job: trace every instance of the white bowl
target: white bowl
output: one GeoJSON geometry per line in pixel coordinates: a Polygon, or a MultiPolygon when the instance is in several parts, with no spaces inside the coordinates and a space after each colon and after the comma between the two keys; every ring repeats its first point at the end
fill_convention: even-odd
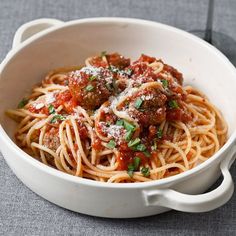
{"type": "Polygon", "coordinates": [[[13,48],[2,63],[0,67],[0,117],[1,121],[0,132],[0,144],[1,150],[8,164],[19,179],[32,190],[49,201],[66,208],[78,212],[97,216],[118,218],[146,216],[156,214],[172,209],[190,212],[200,212],[212,210],[227,202],[233,193],[233,182],[228,169],[233,162],[235,150],[236,124],[235,120],[236,116],[236,70],[224,55],[216,49],[202,40],[181,30],[161,24],[137,19],[113,18],[93,18],[66,22],[50,19],[42,19],[30,22],[22,26],[16,33],[13,44],[13,48]],[[23,152],[13,141],[15,125],[4,113],[6,109],[16,107],[17,103],[31,88],[35,84],[40,81],[47,72],[54,68],[65,66],[76,65],[83,63],[86,57],[96,54],[104,50],[112,52],[116,51],[128,57],[136,58],[142,53],[162,58],[167,63],[179,69],[184,74],[185,84],[191,84],[203,91],[222,112],[229,126],[229,138],[226,144],[210,159],[193,169],[175,176],[160,180],[143,183],[118,184],[97,182],[69,175],[44,165],[23,152]],[[210,187],[217,179],[222,171],[224,179],[219,187],[208,193],[200,194],[210,187]]]}

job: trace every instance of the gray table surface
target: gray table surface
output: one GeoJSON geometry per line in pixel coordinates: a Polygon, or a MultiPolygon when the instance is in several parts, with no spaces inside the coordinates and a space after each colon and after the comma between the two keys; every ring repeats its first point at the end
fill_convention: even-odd
{"type": "MultiPolygon", "coordinates": [[[[92,217],[68,211],[57,206],[45,200],[38,196],[22,184],[16,177],[9,168],[0,152],[0,235],[94,235],[204,235],[236,235],[236,194],[234,194],[230,201],[222,207],[211,212],[198,214],[191,214],[173,211],[159,215],[145,218],[135,219],[108,219],[92,217]]],[[[56,18],[66,21],[79,18],[103,16],[115,16],[140,18],[152,20],[175,26],[185,30],[204,29],[205,25],[207,0],[171,0],[167,1],[163,0],[123,0],[118,1],[112,0],[66,0],[40,0],[36,1],[30,0],[0,0],[0,61],[4,59],[5,55],[10,50],[13,37],[16,30],[21,24],[34,19],[43,17],[56,18]]],[[[216,0],[214,27],[215,30],[229,35],[236,40],[236,0],[216,0]]],[[[236,183],[236,165],[234,164],[230,170],[236,183]]]]}

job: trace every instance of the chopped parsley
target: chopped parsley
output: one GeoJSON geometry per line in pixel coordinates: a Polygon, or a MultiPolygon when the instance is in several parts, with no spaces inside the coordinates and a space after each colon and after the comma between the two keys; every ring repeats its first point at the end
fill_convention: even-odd
{"type": "Polygon", "coordinates": [[[125,129],[128,131],[130,130],[134,131],[135,130],[135,126],[124,120],[124,124],[123,124],[125,129]]]}
{"type": "Polygon", "coordinates": [[[50,122],[50,123],[54,123],[59,120],[62,121],[66,119],[66,117],[60,114],[55,114],[57,115],[54,115],[50,122]]]}
{"type": "Polygon", "coordinates": [[[176,100],[171,100],[168,102],[168,106],[172,109],[175,109],[179,107],[179,106],[176,100]]]}
{"type": "Polygon", "coordinates": [[[134,107],[138,109],[140,108],[143,102],[143,101],[140,97],[136,99],[134,103],[134,107]]]}
{"type": "Polygon", "coordinates": [[[163,137],[163,132],[161,128],[158,128],[157,133],[157,138],[160,139],[163,137]]]}
{"type": "Polygon", "coordinates": [[[28,99],[24,98],[19,102],[18,107],[18,108],[22,108],[28,103],[28,99]]]}
{"type": "Polygon", "coordinates": [[[169,84],[168,81],[169,80],[164,79],[162,80],[161,81],[164,88],[167,88],[169,84]]]}
{"type": "Polygon", "coordinates": [[[133,70],[129,68],[130,69],[128,69],[124,72],[129,76],[131,76],[133,71],[133,70]]]}
{"type": "Polygon", "coordinates": [[[150,175],[150,171],[148,167],[142,167],[141,172],[143,175],[143,176],[148,177],[150,175]]]}
{"type": "Polygon", "coordinates": [[[96,78],[96,76],[92,75],[94,76],[90,76],[89,79],[91,81],[95,80],[96,78]]]}
{"type": "Polygon", "coordinates": [[[49,114],[54,114],[56,112],[54,107],[51,103],[48,108],[49,114]]]}
{"type": "Polygon", "coordinates": [[[116,67],[112,65],[111,66],[110,65],[108,69],[113,73],[118,73],[120,71],[119,68],[116,67]]]}
{"type": "Polygon", "coordinates": [[[128,146],[129,147],[133,147],[139,144],[141,141],[139,138],[136,138],[136,139],[129,141],[128,146]]]}
{"type": "Polygon", "coordinates": [[[128,168],[127,172],[130,177],[132,177],[134,172],[134,171],[138,170],[141,160],[139,157],[135,157],[133,161],[133,164],[129,164],[128,167],[128,168]]]}
{"type": "Polygon", "coordinates": [[[107,145],[107,147],[111,149],[115,148],[116,144],[116,143],[112,138],[107,145]]]}
{"type": "Polygon", "coordinates": [[[134,170],[138,170],[141,160],[139,157],[135,157],[133,162],[134,164],[134,170]]]}
{"type": "Polygon", "coordinates": [[[123,126],[124,122],[121,118],[120,120],[117,120],[116,123],[117,126],[123,126]]]}
{"type": "Polygon", "coordinates": [[[107,52],[106,51],[102,51],[100,55],[100,57],[102,57],[106,56],[107,52]]]}
{"type": "Polygon", "coordinates": [[[138,144],[136,147],[137,152],[138,151],[142,151],[142,152],[146,150],[146,146],[143,144],[138,144]]]}
{"type": "Polygon", "coordinates": [[[128,170],[127,171],[128,175],[132,178],[133,177],[134,169],[134,165],[133,164],[129,164],[128,166],[128,170]]]}
{"type": "Polygon", "coordinates": [[[150,156],[151,158],[151,153],[149,151],[145,150],[143,152],[145,156],[149,158],[150,156]]]}
{"type": "Polygon", "coordinates": [[[125,136],[125,140],[128,141],[130,140],[133,134],[133,132],[134,131],[130,130],[126,132],[125,136]]]}
{"type": "Polygon", "coordinates": [[[86,91],[90,91],[89,92],[93,90],[94,88],[94,86],[92,85],[87,85],[86,87],[86,91]]]}

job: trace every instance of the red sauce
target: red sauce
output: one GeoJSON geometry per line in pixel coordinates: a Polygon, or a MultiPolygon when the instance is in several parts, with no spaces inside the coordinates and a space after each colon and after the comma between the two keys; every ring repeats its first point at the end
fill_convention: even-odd
{"type": "Polygon", "coordinates": [[[93,142],[92,146],[95,150],[100,151],[104,149],[104,148],[100,139],[99,138],[95,138],[94,143],[93,142]]]}
{"type": "Polygon", "coordinates": [[[47,115],[49,115],[48,107],[45,107],[45,106],[39,109],[35,109],[37,108],[33,105],[30,105],[28,108],[28,109],[30,112],[39,114],[39,113],[47,115]]]}

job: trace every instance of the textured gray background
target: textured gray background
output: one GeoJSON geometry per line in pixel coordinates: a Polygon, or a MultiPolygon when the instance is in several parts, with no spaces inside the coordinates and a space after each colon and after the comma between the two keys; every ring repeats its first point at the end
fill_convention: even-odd
{"type": "MultiPolygon", "coordinates": [[[[0,235],[52,235],[56,234],[61,235],[75,234],[82,235],[189,235],[236,235],[236,194],[234,194],[231,200],[224,206],[211,212],[199,214],[189,214],[173,211],[159,215],[146,218],[136,219],[127,219],[121,220],[97,218],[71,212],[58,207],[46,201],[29,190],[17,179],[6,164],[0,152],[0,235]]],[[[172,0],[168,1],[162,0],[122,0],[118,1],[112,0],[66,0],[50,0],[46,1],[40,0],[36,1],[30,0],[0,0],[0,60],[2,60],[10,49],[14,33],[19,26],[24,23],[31,20],[42,17],[47,17],[56,18],[67,21],[73,19],[100,16],[116,16],[142,18],[156,21],[172,25],[185,30],[203,29],[205,25],[207,0],[172,0]]],[[[214,23],[214,29],[227,34],[236,39],[236,0],[216,0],[216,11],[214,23]]],[[[236,183],[236,164],[230,170],[236,183]]]]}

